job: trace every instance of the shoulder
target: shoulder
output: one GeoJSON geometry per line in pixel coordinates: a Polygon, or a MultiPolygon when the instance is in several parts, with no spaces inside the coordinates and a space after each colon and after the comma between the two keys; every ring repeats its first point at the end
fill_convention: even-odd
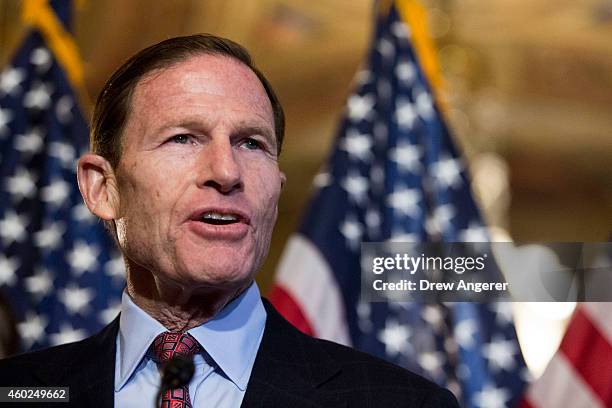
{"type": "MultiPolygon", "coordinates": [[[[311,338],[313,342],[338,363],[342,370],[343,382],[352,386],[360,386],[367,387],[370,393],[379,395],[381,406],[388,406],[381,400],[386,400],[395,406],[405,406],[395,399],[398,398],[406,402],[406,397],[414,401],[419,400],[422,407],[458,407],[455,397],[446,389],[419,375],[394,364],[360,351],[325,340],[311,338]]],[[[407,404],[406,406],[411,406],[414,404],[407,404]]]]}
{"type": "Polygon", "coordinates": [[[37,372],[42,369],[54,370],[54,368],[64,371],[66,366],[70,367],[75,362],[81,360],[86,357],[87,353],[84,346],[88,343],[86,339],[79,342],[62,345],[17,355],[0,360],[0,385],[32,385],[38,383],[37,372]]]}
{"type": "Polygon", "coordinates": [[[370,375],[369,382],[380,382],[385,384],[394,383],[411,384],[419,388],[427,389],[435,387],[435,384],[424,378],[401,367],[374,356],[343,345],[338,344],[330,341],[313,338],[305,335],[312,343],[313,347],[320,348],[321,351],[329,356],[349,373],[362,370],[367,370],[370,375]]]}
{"type": "Polygon", "coordinates": [[[114,352],[114,340],[116,336],[118,325],[116,320],[100,332],[94,335],[79,341],[16,355],[0,360],[0,386],[9,385],[26,385],[37,384],[41,382],[53,382],[74,373],[80,373],[84,367],[89,367],[99,362],[99,358],[106,357],[108,351],[114,352]]]}
{"type": "Polygon", "coordinates": [[[266,346],[275,357],[267,362],[283,359],[285,367],[291,360],[303,370],[306,366],[318,387],[323,386],[328,394],[345,401],[349,401],[351,406],[444,407],[459,407],[455,397],[447,390],[417,374],[369,354],[332,342],[311,337],[299,331],[280,316],[269,303],[265,301],[269,321],[267,322],[268,340],[275,339],[266,346]]]}

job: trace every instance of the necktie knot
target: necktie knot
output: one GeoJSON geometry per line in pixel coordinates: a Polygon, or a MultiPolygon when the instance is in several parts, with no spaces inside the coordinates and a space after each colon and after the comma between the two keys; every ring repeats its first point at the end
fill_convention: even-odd
{"type": "Polygon", "coordinates": [[[164,363],[176,356],[188,358],[201,351],[201,347],[195,338],[188,333],[180,333],[164,332],[156,337],[152,345],[153,357],[157,363],[164,363]]]}

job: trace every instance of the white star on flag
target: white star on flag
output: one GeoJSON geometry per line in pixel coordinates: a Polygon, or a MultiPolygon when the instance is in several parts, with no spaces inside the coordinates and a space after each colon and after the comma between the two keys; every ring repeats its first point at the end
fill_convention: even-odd
{"type": "Polygon", "coordinates": [[[109,305],[109,307],[99,312],[98,317],[102,324],[108,324],[119,314],[120,310],[121,302],[117,301],[116,301],[109,305]]]}
{"type": "Polygon", "coordinates": [[[330,173],[326,172],[320,172],[314,177],[313,181],[313,185],[317,188],[323,188],[328,186],[332,184],[332,177],[330,173]]]}
{"type": "Polygon", "coordinates": [[[56,333],[50,335],[51,344],[56,345],[67,343],[74,342],[81,340],[87,336],[87,334],[84,330],[80,329],[74,329],[71,325],[67,324],[62,324],[60,327],[60,331],[56,333]]]}
{"type": "Polygon", "coordinates": [[[422,317],[426,322],[430,324],[433,329],[438,332],[443,328],[444,324],[444,319],[441,311],[438,307],[426,305],[423,309],[422,313],[422,317]]]}
{"type": "Polygon", "coordinates": [[[0,222],[0,236],[1,236],[5,247],[7,247],[14,242],[20,242],[26,237],[26,226],[28,223],[26,216],[17,214],[14,210],[7,210],[4,218],[0,222]]]}
{"type": "Polygon", "coordinates": [[[73,248],[67,255],[67,259],[75,275],[80,276],[86,271],[91,271],[97,266],[97,257],[99,254],[99,250],[96,245],[89,245],[83,241],[78,241],[73,248]]]}
{"type": "Polygon", "coordinates": [[[478,223],[470,222],[467,229],[463,230],[459,234],[460,240],[463,242],[487,242],[488,240],[487,229],[483,225],[478,223]]]}
{"type": "Polygon", "coordinates": [[[15,284],[16,280],[16,275],[15,273],[20,266],[18,260],[14,258],[8,258],[3,255],[5,254],[0,254],[0,285],[6,285],[11,286],[15,284]]]}
{"type": "Polygon", "coordinates": [[[422,368],[430,373],[435,376],[441,371],[444,361],[444,356],[439,352],[422,352],[418,357],[418,363],[422,368]]]}
{"type": "Polygon", "coordinates": [[[0,77],[0,95],[4,94],[15,95],[21,90],[20,83],[25,79],[25,75],[23,69],[17,68],[9,67],[4,70],[0,77]]]}
{"type": "Polygon", "coordinates": [[[33,128],[27,133],[21,135],[17,135],[15,139],[15,149],[29,156],[31,156],[41,151],[44,142],[43,137],[42,131],[38,128],[33,128]]]}
{"type": "Polygon", "coordinates": [[[368,187],[369,186],[368,179],[362,176],[355,172],[352,171],[341,181],[341,185],[345,190],[348,194],[351,200],[358,204],[363,203],[367,197],[368,187]]]}
{"type": "Polygon", "coordinates": [[[472,319],[467,319],[462,321],[457,324],[454,330],[455,339],[459,346],[465,349],[468,349],[474,346],[475,342],[474,334],[475,336],[477,329],[476,322],[472,319]]]}
{"type": "Polygon", "coordinates": [[[18,203],[25,198],[32,198],[36,191],[36,178],[32,172],[25,168],[21,167],[20,166],[13,176],[7,178],[5,182],[6,186],[6,191],[9,192],[14,203],[18,203]]]}
{"type": "Polygon", "coordinates": [[[73,99],[67,95],[63,95],[58,101],[56,105],[55,111],[59,121],[63,124],[69,123],[72,118],[72,109],[74,105],[73,99]]]}
{"type": "Polygon", "coordinates": [[[49,144],[49,155],[58,159],[61,163],[64,168],[70,169],[74,166],[76,158],[76,151],[74,147],[66,143],[62,142],[53,142],[49,144]]]}
{"type": "Polygon", "coordinates": [[[414,105],[406,98],[399,98],[397,102],[395,113],[395,119],[398,125],[402,129],[407,130],[412,128],[416,119],[417,119],[417,114],[414,105]]]}
{"type": "Polygon", "coordinates": [[[34,242],[37,247],[48,251],[56,249],[57,247],[61,245],[61,239],[66,229],[65,224],[60,221],[56,221],[52,222],[45,222],[43,228],[34,234],[34,242]]]}
{"type": "Polygon", "coordinates": [[[389,151],[389,156],[391,160],[397,163],[400,170],[407,171],[413,173],[420,173],[422,166],[420,160],[422,156],[422,149],[418,146],[401,140],[400,143],[389,151]]]}
{"type": "Polygon", "coordinates": [[[446,204],[436,207],[432,215],[427,219],[425,227],[428,233],[432,235],[440,234],[447,230],[452,225],[451,221],[455,215],[455,210],[453,206],[449,204],[446,204]]]}
{"type": "Polygon", "coordinates": [[[342,223],[339,228],[341,233],[345,238],[350,248],[355,249],[358,247],[363,233],[363,229],[360,223],[354,217],[349,215],[342,223]]]}
{"type": "Polygon", "coordinates": [[[349,157],[358,159],[362,161],[370,160],[372,157],[371,147],[372,149],[372,139],[370,135],[366,134],[362,134],[351,128],[347,133],[346,137],[340,141],[340,148],[348,153],[349,157]]]}
{"type": "Polygon", "coordinates": [[[359,95],[354,95],[349,98],[347,103],[348,113],[349,118],[356,121],[360,121],[366,119],[370,117],[375,103],[375,98],[371,94],[361,96],[359,95]]]}
{"type": "Polygon", "coordinates": [[[493,339],[490,343],[484,345],[483,350],[483,354],[487,359],[489,363],[489,367],[491,367],[494,372],[498,372],[501,369],[509,371],[515,368],[516,364],[514,356],[518,350],[517,349],[515,342],[498,337],[493,339]]]}
{"type": "Polygon", "coordinates": [[[385,38],[381,38],[378,43],[376,48],[385,59],[392,59],[395,53],[395,48],[393,44],[389,39],[385,38]]]}
{"type": "Polygon", "coordinates": [[[397,38],[405,40],[409,38],[411,34],[408,25],[403,23],[404,22],[397,21],[399,22],[394,22],[391,27],[391,31],[397,38]]]}
{"type": "Polygon", "coordinates": [[[433,117],[434,113],[434,109],[433,100],[428,91],[421,90],[416,94],[415,101],[416,110],[419,116],[425,120],[429,120],[433,117]]]}
{"type": "Polygon", "coordinates": [[[509,302],[497,301],[499,302],[494,302],[490,304],[492,311],[496,313],[496,322],[499,324],[505,324],[503,325],[511,324],[513,320],[513,313],[512,304],[509,302]]]}
{"type": "Polygon", "coordinates": [[[436,181],[436,185],[440,188],[452,187],[457,188],[462,185],[461,172],[463,167],[459,159],[455,159],[448,157],[444,157],[431,166],[431,172],[436,181]]]}
{"type": "Polygon", "coordinates": [[[114,280],[122,281],[125,276],[125,265],[123,257],[120,254],[107,261],[104,267],[104,272],[114,280]]]}
{"type": "Polygon", "coordinates": [[[83,202],[79,204],[74,206],[71,211],[71,216],[75,221],[80,222],[84,222],[91,223],[97,220],[97,217],[94,216],[83,202]]]}
{"type": "Polygon", "coordinates": [[[89,288],[81,288],[72,283],[71,285],[59,291],[58,297],[65,306],[68,313],[72,315],[77,314],[84,315],[90,310],[89,304],[95,297],[94,291],[89,288]]]}
{"type": "Polygon", "coordinates": [[[506,408],[506,404],[510,399],[510,393],[506,389],[502,388],[496,388],[492,386],[486,385],[483,390],[475,394],[473,402],[477,408],[506,408]]]}
{"type": "Polygon", "coordinates": [[[408,353],[411,347],[408,341],[411,335],[410,329],[405,325],[400,324],[394,320],[387,320],[384,329],[379,332],[378,336],[378,340],[384,344],[387,354],[394,356],[400,353],[404,354],[408,353]]]}
{"type": "Polygon", "coordinates": [[[70,193],[70,185],[65,181],[61,179],[57,178],[52,181],[49,185],[42,188],[41,193],[41,197],[44,202],[48,203],[56,208],[58,208],[62,206],[68,197],[70,193]]]}
{"type": "Polygon", "coordinates": [[[37,82],[33,84],[31,89],[25,94],[24,99],[24,106],[31,109],[41,109],[39,110],[47,109],[50,105],[52,100],[51,99],[52,89],[51,85],[41,82],[37,82]]]}
{"type": "Polygon", "coordinates": [[[36,274],[25,279],[25,285],[26,289],[36,297],[39,301],[49,294],[53,286],[53,281],[51,273],[46,269],[41,267],[37,269],[36,274]]]}
{"type": "Polygon", "coordinates": [[[387,202],[392,208],[402,214],[415,218],[420,214],[421,210],[419,206],[419,203],[421,199],[421,192],[417,189],[412,189],[404,187],[400,187],[398,190],[388,195],[387,202]]]}
{"type": "Polygon", "coordinates": [[[361,86],[370,82],[372,75],[371,71],[370,71],[366,69],[363,69],[358,72],[357,73],[354,78],[353,81],[356,86],[361,86]]]}
{"type": "Polygon", "coordinates": [[[18,324],[18,329],[20,336],[23,341],[26,348],[28,348],[33,344],[43,338],[45,333],[45,329],[48,323],[47,319],[41,315],[36,315],[30,312],[26,316],[25,320],[18,324]]]}
{"type": "Polygon", "coordinates": [[[46,72],[50,67],[52,63],[52,59],[51,54],[47,49],[43,47],[39,47],[34,50],[31,55],[30,62],[36,66],[37,72],[42,73],[46,72]]]}
{"type": "Polygon", "coordinates": [[[415,65],[407,61],[403,61],[398,63],[395,69],[395,73],[399,79],[404,85],[408,86],[412,86],[417,77],[417,71],[415,65]]]}

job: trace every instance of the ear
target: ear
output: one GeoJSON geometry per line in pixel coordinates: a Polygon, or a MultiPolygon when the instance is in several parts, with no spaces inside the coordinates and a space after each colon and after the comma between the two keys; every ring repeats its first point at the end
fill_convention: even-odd
{"type": "Polygon", "coordinates": [[[287,178],[284,172],[281,171],[280,173],[281,183],[281,189],[283,189],[286,183],[287,179],[287,178]]]}
{"type": "Polygon", "coordinates": [[[119,210],[119,197],[116,179],[114,172],[109,162],[101,156],[92,154],[85,154],[78,161],[77,175],[78,185],[82,196],[89,210],[101,219],[109,221],[115,219],[119,210]]]}

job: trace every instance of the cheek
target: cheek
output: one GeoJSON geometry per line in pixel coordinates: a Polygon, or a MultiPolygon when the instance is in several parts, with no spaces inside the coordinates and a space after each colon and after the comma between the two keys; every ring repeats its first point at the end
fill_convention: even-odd
{"type": "Polygon", "coordinates": [[[271,235],[271,231],[275,224],[277,216],[278,201],[280,196],[280,179],[276,173],[268,176],[263,175],[259,179],[259,183],[257,184],[258,204],[260,211],[260,215],[262,218],[261,223],[264,230],[268,235],[271,235]]]}
{"type": "Polygon", "coordinates": [[[135,241],[146,241],[147,234],[158,234],[159,223],[163,222],[165,212],[162,210],[166,204],[162,201],[170,196],[165,190],[164,192],[160,183],[153,183],[150,181],[158,179],[159,176],[144,172],[140,172],[139,177],[127,177],[120,183],[121,220],[118,224],[122,224],[125,238],[135,241]]]}

